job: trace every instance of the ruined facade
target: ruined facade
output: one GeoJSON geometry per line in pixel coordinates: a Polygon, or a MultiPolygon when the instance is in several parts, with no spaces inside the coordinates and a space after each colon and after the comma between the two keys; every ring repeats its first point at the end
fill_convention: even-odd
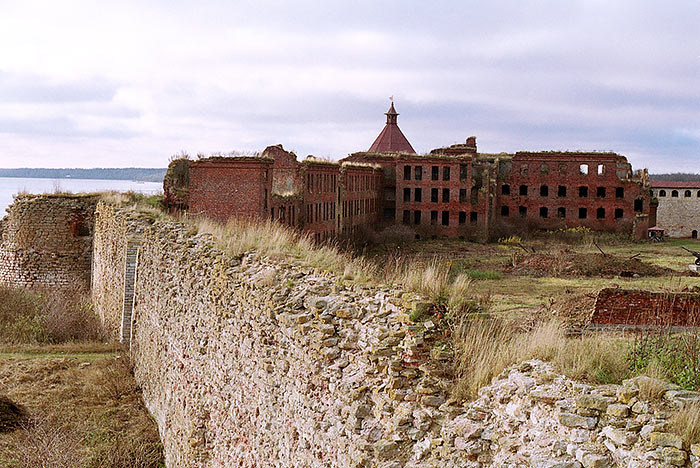
{"type": "Polygon", "coordinates": [[[0,222],[0,284],[19,287],[64,288],[89,290],[90,285],[90,269],[92,254],[92,244],[94,225],[94,214],[98,196],[94,195],[18,195],[8,210],[8,214],[0,222]]]}
{"type": "Polygon", "coordinates": [[[700,182],[696,181],[651,181],[652,195],[658,202],[659,211],[657,225],[665,230],[665,234],[670,237],[687,237],[697,239],[700,228],[700,182]]]}
{"type": "Polygon", "coordinates": [[[189,163],[189,212],[224,220],[233,215],[277,220],[311,233],[318,238],[350,234],[361,228],[379,229],[395,224],[407,225],[417,237],[456,237],[481,240],[532,230],[585,227],[592,230],[622,233],[645,239],[648,228],[655,225],[656,207],[652,200],[646,170],[634,172],[625,157],[614,153],[580,152],[518,152],[514,154],[478,154],[475,137],[469,137],[464,143],[436,149],[425,155],[417,155],[397,124],[397,113],[392,103],[385,126],[368,151],[355,153],[337,163],[310,158],[300,162],[280,145],[269,147],[258,157],[211,158],[189,163]]]}

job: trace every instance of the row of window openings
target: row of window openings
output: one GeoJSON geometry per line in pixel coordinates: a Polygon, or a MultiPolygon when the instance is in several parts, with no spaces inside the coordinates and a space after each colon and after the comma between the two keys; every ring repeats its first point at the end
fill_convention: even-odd
{"type": "Polygon", "coordinates": [[[307,191],[317,193],[330,192],[332,193],[336,191],[337,183],[337,175],[333,174],[307,174],[306,178],[307,180],[307,191]]]}
{"type": "MultiPolygon", "coordinates": [[[[296,220],[295,217],[295,205],[289,205],[288,210],[286,206],[280,206],[277,213],[277,217],[275,217],[275,209],[273,206],[271,209],[271,215],[272,219],[276,219],[282,222],[287,221],[287,213],[289,213],[288,220],[289,224],[294,225],[296,220]]],[[[307,205],[307,211],[309,206],[307,205]]]]}
{"type": "MultiPolygon", "coordinates": [[[[430,225],[438,225],[439,213],[440,215],[441,226],[449,226],[450,222],[450,211],[443,211],[440,213],[435,210],[430,212],[430,225]]],[[[422,211],[416,210],[412,212],[409,210],[403,210],[403,224],[411,224],[411,220],[416,225],[420,225],[422,218],[422,211]]],[[[467,212],[463,211],[458,213],[458,224],[466,224],[467,218],[467,212]]],[[[474,211],[469,213],[469,219],[470,223],[476,223],[478,219],[478,213],[474,211]]]]}
{"type": "MultiPolygon", "coordinates": [[[[590,166],[587,164],[579,164],[579,175],[588,175],[590,166]]],[[[565,174],[568,170],[568,166],[565,162],[558,165],[560,174],[565,174]]],[[[597,167],[597,174],[602,177],[605,173],[605,165],[599,164],[597,167]]],[[[545,174],[549,172],[549,165],[546,163],[542,163],[540,166],[540,172],[545,174]]],[[[520,175],[528,175],[528,164],[523,164],[520,168],[520,175]]]]}
{"type": "MultiPolygon", "coordinates": [[[[423,166],[413,166],[413,180],[421,181],[423,176],[423,166]]],[[[431,166],[431,180],[435,181],[439,180],[440,176],[440,166],[431,166]]],[[[450,167],[444,166],[442,168],[442,181],[450,181],[450,167]]],[[[404,168],[404,180],[411,180],[412,166],[406,165],[404,168]]]]}
{"type": "Polygon", "coordinates": [[[366,214],[373,213],[376,209],[376,199],[363,199],[361,200],[350,200],[342,202],[342,209],[343,217],[353,216],[366,214]]]}
{"type": "MultiPolygon", "coordinates": [[[[432,188],[430,194],[430,203],[450,203],[450,188],[442,188],[442,197],[440,197],[440,189],[436,188],[432,188]]],[[[422,188],[413,188],[413,202],[422,202],[422,188]]],[[[403,188],[403,202],[411,202],[411,188],[403,188]]],[[[459,203],[466,203],[467,193],[466,189],[459,189],[459,203]]],[[[473,203],[476,203],[476,199],[478,198],[478,193],[479,189],[476,187],[472,187],[472,193],[473,203]]]]}
{"type": "MultiPolygon", "coordinates": [[[[578,208],[578,219],[588,219],[588,208],[578,208]]],[[[606,215],[606,209],[601,207],[596,210],[596,219],[605,219],[606,215]]],[[[546,207],[540,207],[539,212],[539,216],[542,218],[549,218],[549,209],[546,207]]],[[[620,208],[616,208],[614,211],[614,219],[620,219],[624,217],[624,210],[620,208]]],[[[564,207],[557,208],[556,216],[559,218],[566,218],[566,208],[564,207]]],[[[506,206],[501,206],[501,217],[508,217],[510,214],[510,207],[506,206]]],[[[523,206],[519,206],[518,212],[521,217],[527,217],[527,207],[523,206]]]]}
{"type": "Polygon", "coordinates": [[[330,220],[335,218],[336,212],[336,202],[326,202],[324,203],[306,204],[306,218],[307,222],[316,223],[330,220]]]}
{"type": "MultiPolygon", "coordinates": [[[[307,191],[314,193],[332,193],[336,191],[337,187],[337,175],[333,174],[307,174],[307,191]]],[[[347,177],[346,181],[347,187],[347,191],[354,191],[373,190],[377,188],[377,177],[366,175],[352,175],[347,177]]]]}
{"type": "MultiPolygon", "coordinates": [[[[580,198],[586,198],[589,194],[589,186],[578,186],[578,194],[580,198]]],[[[605,198],[607,195],[607,187],[596,187],[596,197],[601,198],[605,198]]],[[[560,184],[557,188],[557,197],[567,197],[567,187],[560,184]]],[[[549,196],[549,185],[542,185],[539,190],[540,196],[545,197],[549,196]]],[[[624,187],[615,187],[615,198],[624,199],[624,187]]],[[[501,195],[511,195],[511,187],[507,184],[503,184],[501,187],[501,195]]],[[[526,184],[519,187],[519,196],[528,196],[529,187],[526,184]]]]}
{"type": "MultiPolygon", "coordinates": [[[[671,197],[675,198],[679,197],[679,191],[675,190],[674,190],[672,191],[671,192],[671,197]]],[[[692,196],[692,192],[689,190],[685,190],[684,193],[684,197],[688,198],[692,196]]],[[[666,191],[664,190],[659,190],[659,192],[658,196],[661,197],[666,197],[667,195],[666,191]]],[[[700,198],[700,190],[698,190],[696,194],[697,197],[700,198]]],[[[653,193],[652,191],[652,195],[653,197],[653,193]]]]}

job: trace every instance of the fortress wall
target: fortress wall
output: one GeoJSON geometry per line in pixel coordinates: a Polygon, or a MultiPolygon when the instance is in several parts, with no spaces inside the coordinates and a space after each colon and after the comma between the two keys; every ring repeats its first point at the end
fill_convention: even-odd
{"type": "Polygon", "coordinates": [[[0,223],[1,236],[0,247],[0,284],[21,287],[80,288],[87,290],[90,285],[90,272],[94,215],[97,197],[93,195],[21,195],[16,197],[7,214],[0,223]]]}
{"type": "MultiPolygon", "coordinates": [[[[260,257],[253,253],[234,259],[219,250],[208,234],[191,235],[186,227],[173,223],[156,223],[144,229],[137,270],[131,347],[137,380],[141,386],[147,406],[158,422],[169,467],[276,466],[341,467],[380,466],[384,461],[424,467],[432,438],[438,439],[445,415],[466,410],[446,404],[451,356],[437,348],[430,324],[409,324],[406,306],[396,292],[350,285],[344,288],[335,277],[316,274],[307,268],[260,257]]],[[[114,290],[123,277],[121,257],[132,226],[122,213],[101,206],[98,211],[96,248],[95,265],[98,308],[114,328],[119,300],[114,290]]]]}
{"type": "Polygon", "coordinates": [[[127,253],[130,247],[139,246],[143,229],[150,224],[149,220],[124,210],[119,211],[112,205],[105,203],[98,203],[96,211],[95,230],[93,244],[92,280],[91,297],[95,310],[109,337],[115,340],[119,339],[120,335],[125,296],[126,282],[127,253]]]}
{"type": "MultiPolygon", "coordinates": [[[[690,467],[700,468],[700,444],[684,449],[656,446],[649,434],[665,423],[668,413],[638,399],[638,385],[634,380],[622,386],[582,386],[553,372],[552,366],[535,361],[510,367],[479,392],[479,399],[467,404],[448,400],[452,354],[440,342],[434,323],[411,323],[406,313],[417,299],[394,290],[352,285],[297,265],[251,253],[234,258],[221,251],[208,234],[193,234],[191,228],[171,222],[140,224],[127,213],[99,206],[97,245],[119,244],[141,229],[130,353],[146,404],[158,423],[168,467],[309,467],[400,468],[536,466],[655,466],[690,461],[690,467]],[[626,430],[636,420],[647,421],[642,428],[626,430]]],[[[700,395],[670,386],[663,397],[671,406],[682,408],[700,395]]],[[[121,247],[95,256],[95,271],[106,271],[125,250],[121,247]]],[[[679,436],[661,433],[667,439],[679,436]]]]}

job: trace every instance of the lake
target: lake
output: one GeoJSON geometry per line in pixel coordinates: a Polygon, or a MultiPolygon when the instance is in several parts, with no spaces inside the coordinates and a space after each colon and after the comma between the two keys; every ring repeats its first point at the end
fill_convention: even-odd
{"type": "Polygon", "coordinates": [[[36,178],[0,178],[0,218],[6,214],[5,210],[13,202],[13,196],[19,192],[34,193],[53,193],[58,191],[78,193],[83,192],[122,191],[133,191],[151,195],[162,192],[162,182],[145,182],[121,180],[79,179],[64,178],[60,179],[36,178]]]}

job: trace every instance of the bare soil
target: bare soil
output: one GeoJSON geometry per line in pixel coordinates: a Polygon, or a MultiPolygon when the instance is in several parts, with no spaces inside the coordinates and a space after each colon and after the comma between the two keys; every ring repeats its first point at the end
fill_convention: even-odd
{"type": "Polygon", "coordinates": [[[642,261],[637,258],[616,256],[611,254],[593,253],[580,253],[563,250],[556,253],[524,253],[516,255],[511,263],[504,268],[505,273],[522,276],[547,277],[573,277],[578,276],[611,278],[616,276],[633,278],[642,277],[657,277],[679,273],[670,269],[642,261]]]}

